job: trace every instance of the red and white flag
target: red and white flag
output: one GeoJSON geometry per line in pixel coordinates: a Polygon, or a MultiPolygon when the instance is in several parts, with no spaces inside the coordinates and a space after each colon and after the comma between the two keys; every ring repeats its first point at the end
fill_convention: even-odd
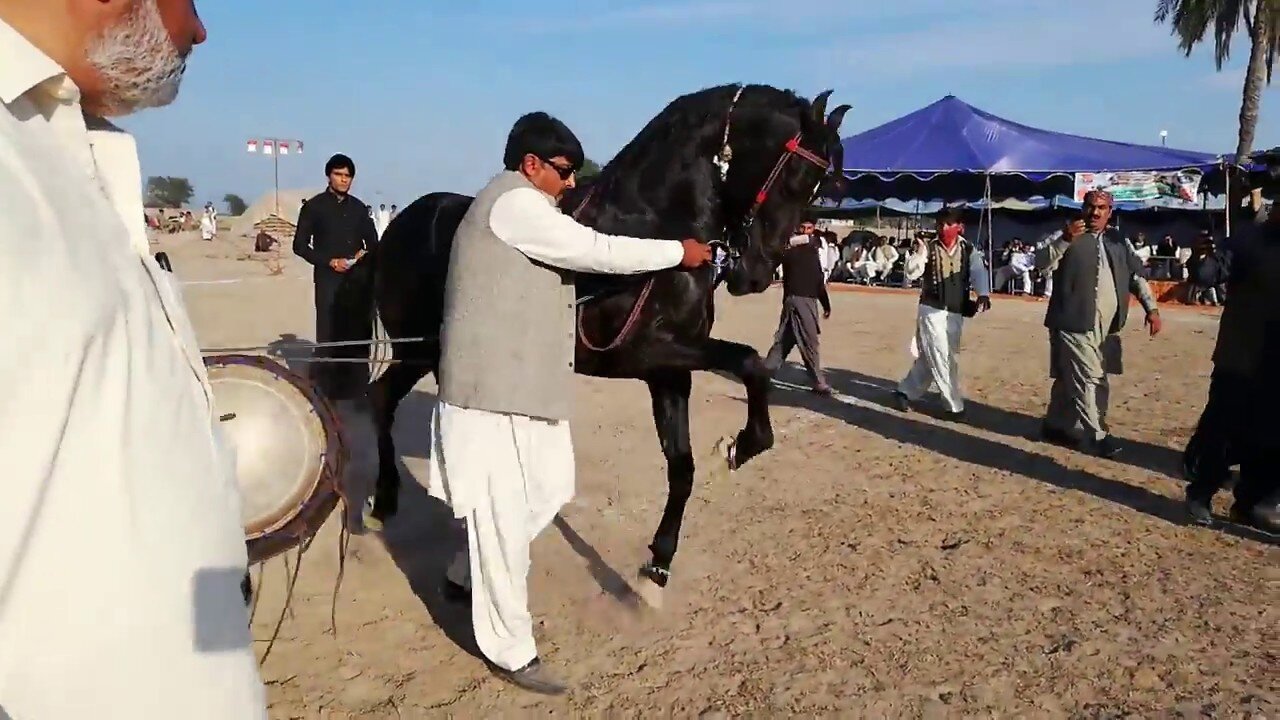
{"type": "Polygon", "coordinates": [[[279,141],[278,144],[278,151],[280,155],[287,155],[289,151],[289,141],[279,141]]]}
{"type": "Polygon", "coordinates": [[[251,153],[255,153],[257,150],[258,142],[255,138],[254,140],[248,140],[246,146],[247,152],[251,153]]]}
{"type": "Polygon", "coordinates": [[[270,140],[263,140],[263,154],[268,155],[272,155],[274,151],[274,141],[270,140]]]}

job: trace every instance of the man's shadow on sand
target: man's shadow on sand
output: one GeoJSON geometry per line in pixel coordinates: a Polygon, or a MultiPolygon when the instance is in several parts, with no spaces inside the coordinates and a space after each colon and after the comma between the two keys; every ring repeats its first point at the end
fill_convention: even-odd
{"type": "MultiPolygon", "coordinates": [[[[773,385],[770,396],[771,405],[800,408],[854,425],[890,440],[911,445],[964,462],[1021,475],[1058,488],[1079,491],[1177,525],[1188,525],[1182,502],[1129,484],[1063,466],[1052,458],[954,429],[952,422],[931,423],[903,414],[892,406],[892,391],[897,383],[848,370],[825,369],[827,379],[837,394],[848,399],[823,397],[810,392],[807,377],[802,370],[784,365],[773,385]]],[[[1040,419],[967,400],[965,424],[996,434],[1039,441],[1040,419]]],[[[1176,450],[1124,439],[1122,453],[1115,461],[1175,477],[1182,457],[1176,450]]],[[[1274,537],[1245,526],[1222,522],[1215,525],[1222,533],[1269,544],[1277,543],[1274,537]]],[[[941,419],[941,409],[931,409],[928,397],[912,414],[941,419]]]]}

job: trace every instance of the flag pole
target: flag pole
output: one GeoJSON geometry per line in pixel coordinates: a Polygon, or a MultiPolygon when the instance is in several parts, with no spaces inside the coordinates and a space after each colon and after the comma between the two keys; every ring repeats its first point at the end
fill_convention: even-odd
{"type": "Polygon", "coordinates": [[[274,215],[282,218],[279,198],[279,155],[287,153],[291,144],[299,155],[303,153],[303,141],[294,139],[274,138],[264,138],[260,140],[256,138],[247,141],[246,148],[248,153],[257,153],[260,143],[262,154],[269,154],[273,156],[273,181],[274,215]]]}

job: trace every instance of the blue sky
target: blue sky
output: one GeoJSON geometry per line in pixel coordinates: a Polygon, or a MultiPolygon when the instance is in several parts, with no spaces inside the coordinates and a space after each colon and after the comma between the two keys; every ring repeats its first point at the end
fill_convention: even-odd
{"type": "MultiPolygon", "coordinates": [[[[833,102],[851,103],[842,136],[873,127],[951,94],[988,111],[1030,125],[1116,140],[1157,144],[1160,129],[1169,130],[1169,146],[1213,152],[1234,151],[1246,44],[1239,44],[1229,66],[1218,74],[1207,51],[1184,59],[1166,28],[1152,23],[1153,0],[982,0],[896,0],[813,4],[802,0],[619,0],[516,2],[512,0],[196,0],[210,36],[193,56],[177,103],[122,120],[138,138],[144,175],[185,175],[196,185],[196,204],[235,191],[251,203],[272,186],[272,159],[245,153],[245,140],[270,135],[304,140],[305,154],[280,159],[281,188],[320,187],[324,160],[335,151],[350,154],[358,165],[354,192],[368,203],[405,204],[436,189],[473,193],[499,166],[506,133],[520,113],[542,108],[574,127],[590,157],[606,161],[673,97],[705,87],[730,82],[763,82],[810,95],[834,87],[833,102]]],[[[1280,91],[1266,90],[1257,146],[1280,146],[1280,91]]]]}

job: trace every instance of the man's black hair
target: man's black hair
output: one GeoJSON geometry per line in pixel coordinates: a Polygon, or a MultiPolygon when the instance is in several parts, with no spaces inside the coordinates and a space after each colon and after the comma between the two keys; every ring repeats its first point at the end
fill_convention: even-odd
{"type": "Polygon", "coordinates": [[[556,157],[565,157],[575,169],[582,167],[584,160],[584,151],[579,141],[572,131],[561,121],[543,112],[531,112],[518,119],[509,133],[503,159],[504,167],[508,170],[517,170],[526,154],[531,154],[548,161],[556,157]]]}
{"type": "Polygon", "coordinates": [[[331,174],[334,170],[341,169],[346,169],[354,177],[356,171],[353,161],[346,155],[340,153],[334,155],[326,162],[325,169],[325,173],[326,177],[331,174]]]}
{"type": "Polygon", "coordinates": [[[962,222],[962,214],[960,208],[956,207],[945,207],[937,214],[937,223],[942,224],[958,223],[962,222]]]}

